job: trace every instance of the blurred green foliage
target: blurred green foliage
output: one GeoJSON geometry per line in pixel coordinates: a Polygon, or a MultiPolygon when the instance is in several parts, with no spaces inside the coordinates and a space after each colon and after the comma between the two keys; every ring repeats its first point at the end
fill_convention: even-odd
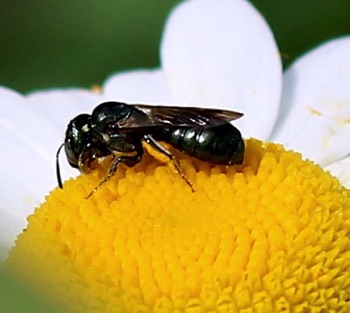
{"type": "Polygon", "coordinates": [[[8,272],[3,271],[5,270],[0,270],[0,312],[3,313],[48,313],[53,313],[64,312],[55,306],[46,299],[42,298],[29,287],[18,280],[12,275],[8,272]]]}
{"type": "MultiPolygon", "coordinates": [[[[81,86],[88,87],[94,84],[100,84],[107,76],[116,71],[133,68],[159,66],[159,44],[164,23],[172,7],[181,1],[175,0],[104,0],[100,1],[36,0],[27,1],[1,0],[0,5],[0,84],[25,92],[30,90],[48,87],[81,86]]],[[[289,0],[252,0],[252,2],[265,17],[275,33],[285,65],[290,64],[297,56],[328,39],[350,33],[350,0],[305,0],[301,1],[289,0]]]]}

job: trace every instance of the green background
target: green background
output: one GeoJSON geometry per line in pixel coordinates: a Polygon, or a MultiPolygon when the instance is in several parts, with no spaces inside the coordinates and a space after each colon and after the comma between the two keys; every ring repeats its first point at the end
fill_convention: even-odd
{"type": "MultiPolygon", "coordinates": [[[[104,79],[114,72],[131,68],[152,67],[159,65],[159,44],[165,19],[173,6],[181,1],[169,0],[105,0],[101,1],[43,0],[20,1],[16,0],[0,0],[0,84],[23,92],[50,87],[80,86],[87,87],[102,83],[104,79]]],[[[266,18],[275,34],[285,66],[289,65],[296,57],[326,40],[350,33],[350,0],[256,0],[251,1],[266,18]]],[[[0,273],[0,312],[56,312],[56,309],[49,310],[46,304],[32,294],[27,287],[19,284],[5,273],[0,273]]]]}
{"type": "MultiPolygon", "coordinates": [[[[101,1],[35,0],[26,1],[10,0],[0,0],[0,84],[21,91],[27,91],[49,87],[79,86],[86,87],[103,82],[106,77],[119,70],[142,67],[156,67],[159,63],[158,48],[165,19],[173,6],[181,1],[169,0],[105,0],[101,1]]],[[[256,0],[252,2],[265,17],[274,31],[285,65],[290,64],[297,56],[328,39],[344,34],[350,34],[350,0],[256,0]]]]}

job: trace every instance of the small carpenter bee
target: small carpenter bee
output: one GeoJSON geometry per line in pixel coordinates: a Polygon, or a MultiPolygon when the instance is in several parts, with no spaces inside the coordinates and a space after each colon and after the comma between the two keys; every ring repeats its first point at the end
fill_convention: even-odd
{"type": "Polygon", "coordinates": [[[86,173],[92,168],[94,161],[112,154],[113,158],[108,174],[92,191],[87,197],[89,197],[111,178],[121,163],[131,167],[139,163],[144,152],[143,142],[147,144],[173,163],[177,171],[193,191],[192,185],[183,173],[179,164],[175,158],[160,142],[166,142],[178,150],[188,155],[209,163],[221,165],[232,165],[242,163],[244,154],[244,142],[239,131],[233,126],[229,122],[242,116],[243,114],[227,110],[190,107],[155,106],[145,105],[130,105],[118,102],[104,102],[96,107],[91,114],[81,114],[70,121],[67,128],[64,142],[59,148],[56,155],[56,161],[58,185],[62,189],[62,183],[58,161],[60,150],[64,146],[69,165],[86,173]]]}

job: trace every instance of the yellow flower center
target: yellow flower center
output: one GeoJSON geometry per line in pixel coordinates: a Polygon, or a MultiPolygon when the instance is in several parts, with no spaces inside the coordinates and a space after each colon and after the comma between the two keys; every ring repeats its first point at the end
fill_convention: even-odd
{"type": "Polygon", "coordinates": [[[107,164],[102,164],[98,170],[66,183],[63,190],[55,189],[29,219],[28,227],[19,237],[5,265],[47,293],[52,294],[75,310],[86,312],[324,312],[350,312],[350,191],[341,186],[338,181],[312,162],[302,160],[299,154],[285,150],[280,146],[251,139],[247,141],[244,165],[230,167],[214,166],[182,156],[179,157],[183,171],[195,188],[193,193],[182,177],[146,155],[140,164],[132,168],[120,167],[115,176],[88,199],[84,198],[106,174],[107,164]]]}

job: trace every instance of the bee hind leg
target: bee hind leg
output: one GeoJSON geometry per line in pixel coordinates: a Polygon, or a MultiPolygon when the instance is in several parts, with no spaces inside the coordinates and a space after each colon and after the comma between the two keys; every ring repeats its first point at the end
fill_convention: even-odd
{"type": "MultiPolygon", "coordinates": [[[[170,161],[174,167],[176,171],[187,184],[191,189],[192,193],[193,192],[195,191],[192,184],[187,178],[183,172],[179,162],[171,153],[151,136],[146,134],[143,138],[146,143],[159,154],[164,157],[165,157],[166,161],[170,161]]],[[[160,158],[155,157],[159,160],[160,158]]],[[[145,148],[149,151],[147,147],[145,148]]],[[[150,154],[152,154],[151,151],[150,154]]]]}

